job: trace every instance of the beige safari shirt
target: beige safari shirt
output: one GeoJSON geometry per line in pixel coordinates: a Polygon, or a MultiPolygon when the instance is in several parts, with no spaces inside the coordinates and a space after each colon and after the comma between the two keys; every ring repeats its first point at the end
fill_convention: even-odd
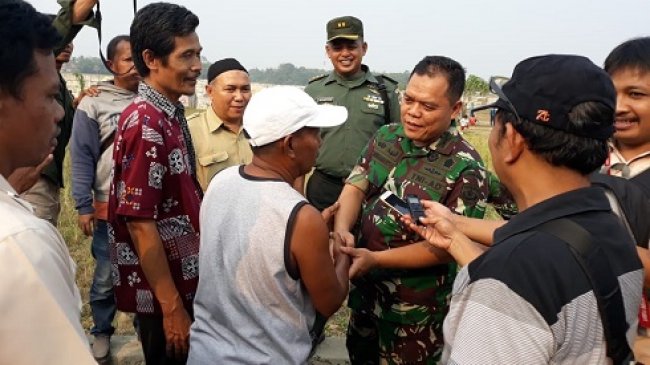
{"type": "Polygon", "coordinates": [[[207,110],[198,114],[188,117],[188,124],[192,138],[197,159],[196,164],[197,178],[203,191],[206,191],[210,181],[217,173],[226,168],[231,166],[251,163],[252,157],[252,153],[251,148],[241,129],[238,133],[233,132],[226,128],[222,121],[215,113],[211,106],[207,110]]]}

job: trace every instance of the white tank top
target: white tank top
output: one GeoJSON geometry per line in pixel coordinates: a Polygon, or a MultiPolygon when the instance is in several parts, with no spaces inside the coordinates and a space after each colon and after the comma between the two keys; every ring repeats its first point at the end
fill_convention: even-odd
{"type": "Polygon", "coordinates": [[[201,240],[199,265],[200,277],[194,304],[195,322],[191,326],[189,364],[302,364],[306,362],[311,348],[310,330],[315,320],[315,311],[306,290],[295,272],[293,276],[287,270],[290,257],[288,230],[293,224],[294,217],[300,207],[306,204],[305,198],[284,181],[257,178],[244,174],[243,167],[235,166],[222,171],[214,177],[207,190],[200,211],[201,240]]]}

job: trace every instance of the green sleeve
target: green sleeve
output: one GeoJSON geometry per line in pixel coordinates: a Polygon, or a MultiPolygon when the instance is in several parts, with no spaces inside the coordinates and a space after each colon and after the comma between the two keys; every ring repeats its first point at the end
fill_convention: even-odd
{"type": "Polygon", "coordinates": [[[512,196],[505,186],[501,184],[496,175],[489,171],[488,172],[488,186],[489,188],[488,203],[493,205],[498,214],[503,218],[507,220],[519,212],[512,196]]]}
{"type": "Polygon", "coordinates": [[[401,116],[399,98],[399,89],[398,91],[396,84],[395,87],[389,94],[390,103],[391,119],[392,123],[400,123],[401,121],[401,116]]]}
{"type": "Polygon", "coordinates": [[[445,204],[451,211],[468,217],[479,218],[483,218],[486,209],[487,189],[485,182],[485,172],[480,166],[470,166],[463,170],[456,180],[451,190],[445,200],[445,204]]]}
{"type": "Polygon", "coordinates": [[[90,26],[96,28],[99,26],[99,20],[91,13],[86,21],[79,24],[72,25],[72,8],[75,0],[57,0],[61,7],[57,15],[52,24],[61,36],[62,40],[54,48],[54,54],[57,55],[64,49],[67,44],[71,43],[83,26],[84,25],[90,26]]]}

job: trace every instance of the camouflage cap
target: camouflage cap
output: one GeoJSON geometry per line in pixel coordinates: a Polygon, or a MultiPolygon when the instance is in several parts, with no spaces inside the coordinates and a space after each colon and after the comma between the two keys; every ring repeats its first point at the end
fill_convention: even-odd
{"type": "Polygon", "coordinates": [[[351,16],[343,16],[332,19],[328,22],[326,27],[327,33],[327,43],[335,39],[342,38],[352,40],[356,40],[363,37],[363,24],[358,18],[351,16]]]}

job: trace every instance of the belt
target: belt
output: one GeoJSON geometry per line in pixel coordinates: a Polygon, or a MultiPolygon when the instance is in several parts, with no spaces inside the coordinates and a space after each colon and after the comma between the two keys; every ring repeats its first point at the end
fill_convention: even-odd
{"type": "Polygon", "coordinates": [[[317,175],[322,178],[336,184],[345,184],[347,177],[339,177],[325,173],[321,170],[315,169],[313,174],[317,175]]]}

